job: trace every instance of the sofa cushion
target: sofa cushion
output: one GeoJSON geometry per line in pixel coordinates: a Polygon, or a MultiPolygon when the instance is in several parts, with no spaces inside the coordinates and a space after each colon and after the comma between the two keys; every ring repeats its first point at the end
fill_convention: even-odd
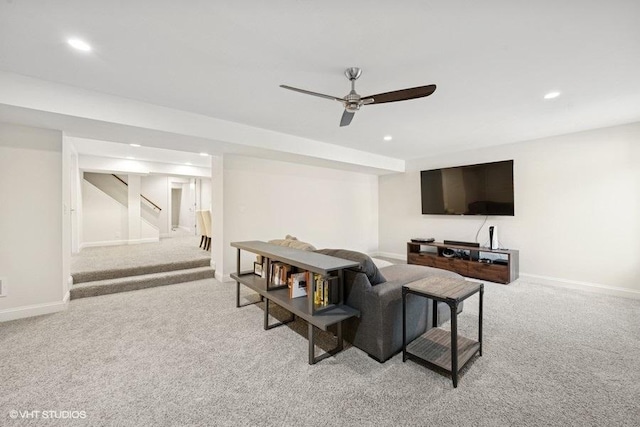
{"type": "MultiPolygon", "coordinates": [[[[279,239],[269,240],[268,243],[277,245],[281,246],[290,247],[301,250],[312,251],[317,250],[314,246],[308,243],[300,241],[295,237],[290,235],[286,235],[285,239],[279,239]]],[[[256,261],[260,264],[264,262],[262,255],[256,255],[256,261]]]]}
{"type": "Polygon", "coordinates": [[[373,261],[369,256],[363,253],[344,249],[322,249],[315,251],[323,254],[353,261],[360,263],[356,270],[364,273],[372,286],[385,282],[386,280],[373,261]]]}
{"type": "Polygon", "coordinates": [[[312,251],[316,249],[313,245],[299,240],[295,237],[288,235],[283,239],[277,239],[268,241],[268,243],[289,247],[296,248],[294,249],[308,250],[312,251]]]}
{"type": "Polygon", "coordinates": [[[457,278],[461,277],[460,275],[451,271],[419,265],[411,264],[395,264],[380,269],[388,282],[397,282],[403,285],[427,277],[435,276],[448,277],[453,277],[457,278]]]}

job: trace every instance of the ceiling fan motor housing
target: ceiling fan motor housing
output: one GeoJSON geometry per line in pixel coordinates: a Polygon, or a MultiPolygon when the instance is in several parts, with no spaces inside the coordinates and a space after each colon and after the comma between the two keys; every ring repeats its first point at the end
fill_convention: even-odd
{"type": "Polygon", "coordinates": [[[353,90],[349,93],[349,94],[344,97],[345,103],[345,109],[347,109],[347,111],[354,112],[360,109],[361,104],[360,102],[361,98],[362,97],[353,90]]]}

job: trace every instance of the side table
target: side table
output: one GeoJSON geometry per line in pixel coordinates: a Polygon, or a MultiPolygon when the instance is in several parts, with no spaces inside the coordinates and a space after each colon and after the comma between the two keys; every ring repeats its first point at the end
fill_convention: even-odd
{"type": "Polygon", "coordinates": [[[454,388],[457,387],[459,370],[477,353],[482,356],[482,327],[484,283],[469,282],[462,279],[446,277],[429,277],[408,284],[402,287],[403,303],[403,363],[410,357],[421,360],[428,366],[441,369],[451,373],[454,388]],[[433,327],[410,343],[406,343],[406,300],[407,294],[413,294],[433,300],[433,327]],[[457,334],[457,313],[459,303],[479,292],[479,305],[478,342],[457,334]],[[437,327],[437,301],[444,302],[449,305],[451,312],[451,332],[437,327]]]}

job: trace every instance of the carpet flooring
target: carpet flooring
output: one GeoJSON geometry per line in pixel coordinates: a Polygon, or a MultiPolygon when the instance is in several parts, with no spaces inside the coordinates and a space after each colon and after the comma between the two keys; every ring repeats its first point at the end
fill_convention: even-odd
{"type": "Polygon", "coordinates": [[[154,265],[168,261],[177,262],[210,259],[212,253],[199,248],[200,236],[195,236],[181,230],[171,232],[171,237],[162,237],[159,242],[130,245],[125,245],[83,248],[78,254],[72,255],[70,268],[72,276],[81,273],[110,270],[138,268],[142,266],[154,265]]]}
{"type": "MultiPolygon", "coordinates": [[[[354,346],[313,366],[307,364],[306,324],[300,321],[264,332],[262,303],[235,309],[235,284],[212,279],[72,301],[66,312],[0,324],[0,425],[233,426],[237,425],[310,426],[426,426],[637,426],[640,419],[640,327],[640,301],[617,298],[518,282],[506,286],[487,283],[485,288],[483,357],[476,357],[463,372],[457,389],[453,388],[450,379],[411,361],[404,363],[400,354],[381,365],[354,346]],[[12,411],[48,411],[84,411],[86,418],[73,420],[11,419],[12,411]]],[[[478,303],[477,295],[466,301],[459,319],[460,331],[472,337],[476,334],[478,303]]]]}

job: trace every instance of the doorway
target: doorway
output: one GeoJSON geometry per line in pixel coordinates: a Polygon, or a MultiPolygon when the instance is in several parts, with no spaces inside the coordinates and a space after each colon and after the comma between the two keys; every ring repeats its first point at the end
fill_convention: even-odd
{"type": "Polygon", "coordinates": [[[182,193],[182,188],[171,188],[171,223],[172,231],[176,231],[180,224],[180,217],[182,193]]]}

